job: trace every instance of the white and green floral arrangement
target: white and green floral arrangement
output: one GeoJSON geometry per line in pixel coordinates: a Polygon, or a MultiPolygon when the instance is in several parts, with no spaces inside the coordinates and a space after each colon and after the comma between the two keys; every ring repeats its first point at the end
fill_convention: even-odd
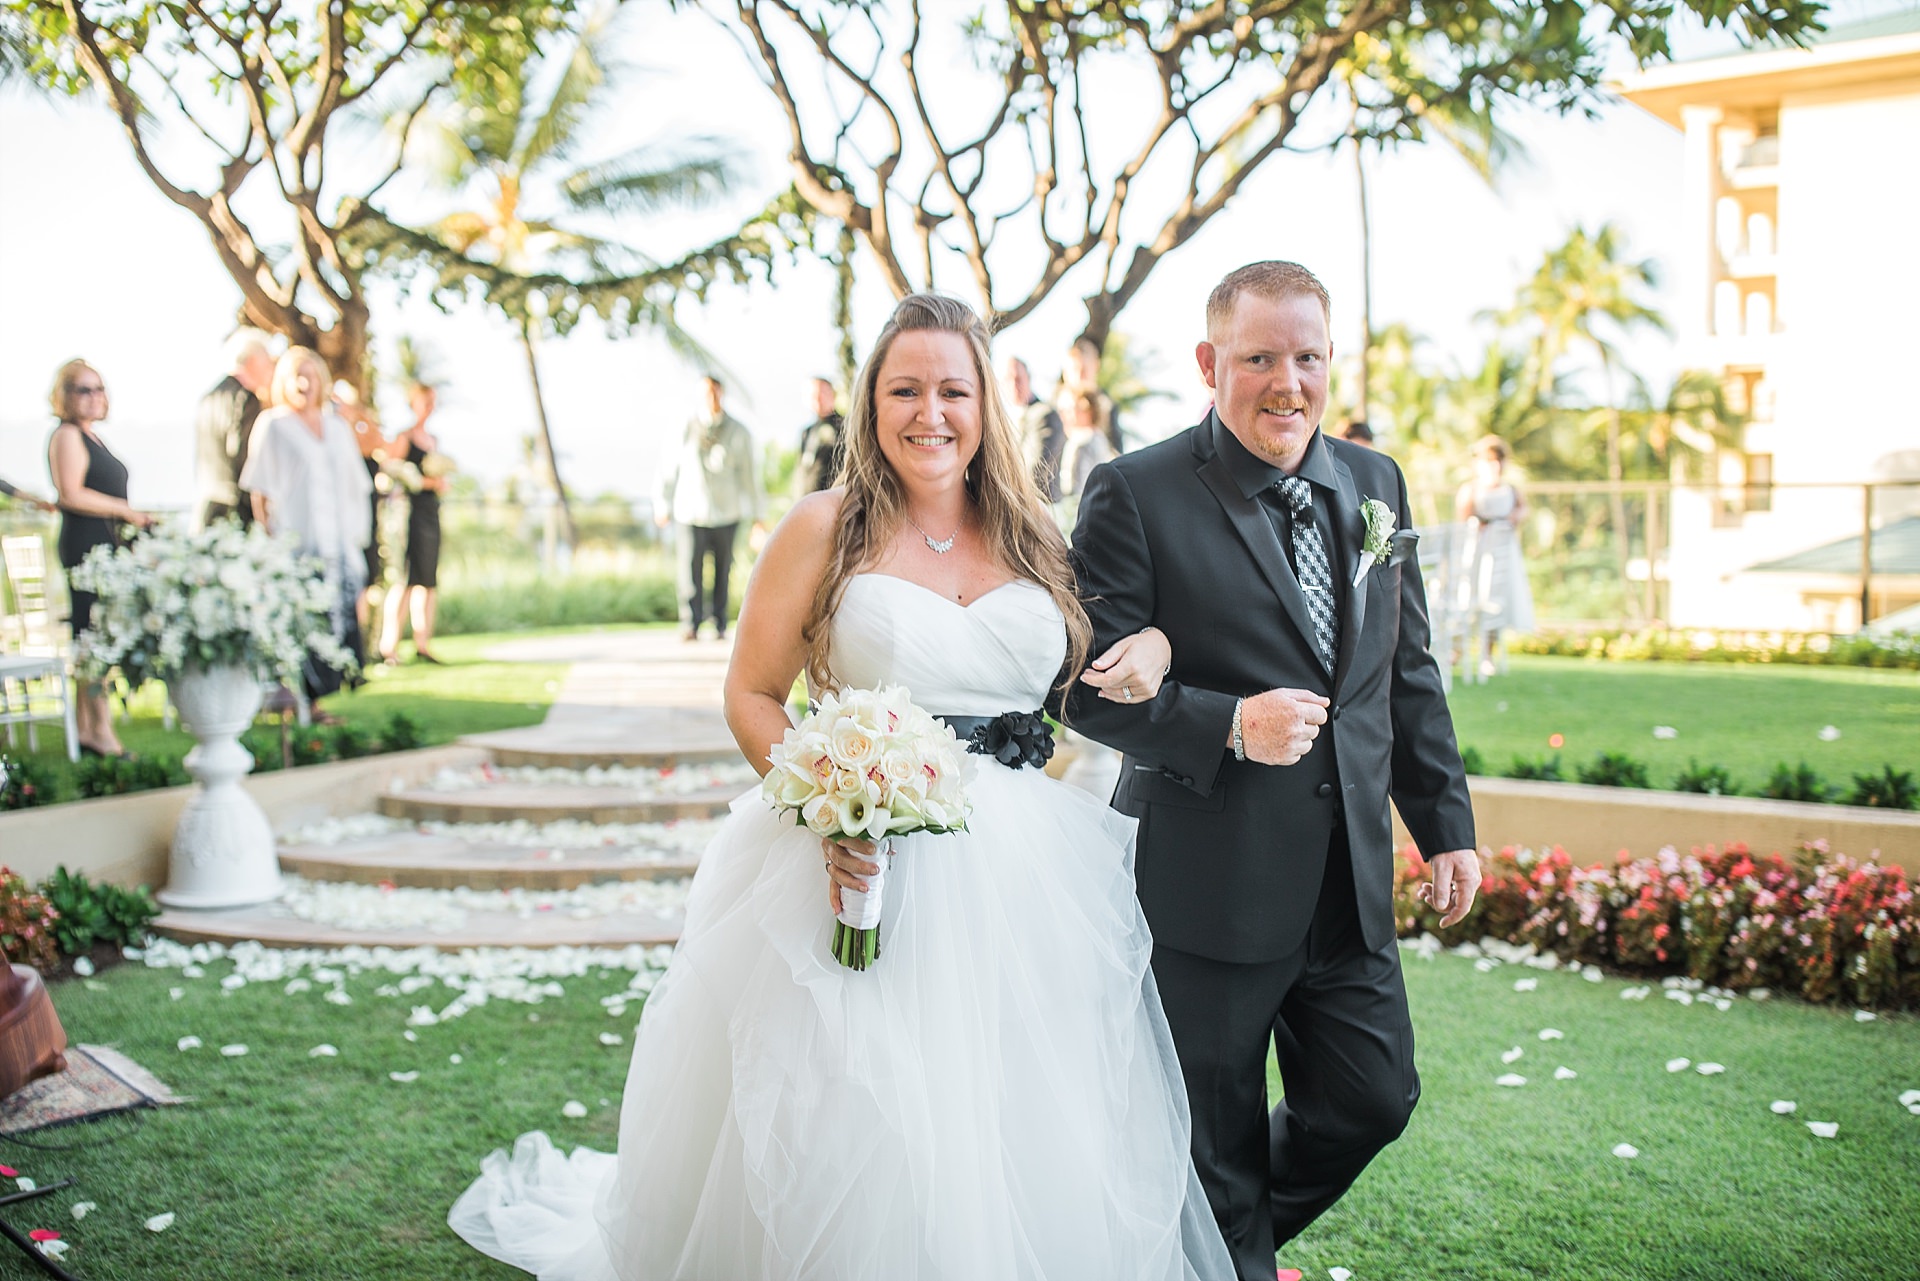
{"type": "Polygon", "coordinates": [[[92,626],[76,638],[76,664],[89,677],[117,668],[135,686],[150,678],[169,679],[188,669],[244,668],[261,680],[296,681],[308,654],[340,671],[353,671],[357,660],[331,633],[330,610],[337,593],[324,579],[317,561],[299,557],[289,542],[221,520],[200,533],[163,523],[124,547],[96,547],[73,573],[73,585],[97,594],[92,626]]]}

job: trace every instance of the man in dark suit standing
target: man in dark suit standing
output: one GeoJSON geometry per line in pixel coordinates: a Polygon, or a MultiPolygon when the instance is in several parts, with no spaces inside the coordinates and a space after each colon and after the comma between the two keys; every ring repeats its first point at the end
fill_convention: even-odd
{"type": "Polygon", "coordinates": [[[259,397],[266,392],[275,368],[268,334],[244,327],[227,340],[231,369],[199,402],[196,417],[196,499],[194,528],[203,529],[218,519],[236,519],[245,527],[254,522],[250,497],[237,483],[246,463],[251,432],[262,407],[259,397]]]}
{"type": "Polygon", "coordinates": [[[1275,1251],[1330,1206],[1406,1124],[1420,1093],[1392,913],[1391,798],[1434,870],[1421,895],[1450,923],[1464,917],[1480,883],[1469,797],[1437,665],[1427,651],[1428,617],[1410,531],[1395,531],[1409,509],[1404,478],[1390,457],[1321,434],[1331,357],[1329,300],[1319,280],[1295,263],[1262,262],[1231,272],[1212,293],[1197,358],[1216,405],[1201,425],[1094,470],[1081,504],[1073,554],[1095,632],[1093,653],[1150,624],[1172,640],[1173,666],[1156,699],[1134,707],[1091,697],[1074,701],[1074,727],[1125,752],[1114,805],[1139,820],[1136,885],[1155,940],[1153,964],[1193,1108],[1193,1158],[1243,1279],[1272,1281],[1275,1251]],[[1286,1097],[1268,1113],[1265,1066],[1269,1044],[1276,1048],[1286,1097]]]}

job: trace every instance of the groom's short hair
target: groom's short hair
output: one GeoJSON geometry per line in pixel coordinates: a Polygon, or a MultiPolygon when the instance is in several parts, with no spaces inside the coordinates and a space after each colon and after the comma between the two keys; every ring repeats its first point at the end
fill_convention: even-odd
{"type": "Polygon", "coordinates": [[[1311,271],[1297,263],[1276,260],[1251,263],[1230,272],[1213,290],[1206,307],[1206,330],[1209,341],[1213,340],[1231,316],[1242,293],[1250,293],[1272,302],[1305,295],[1318,299],[1331,325],[1331,307],[1330,296],[1325,286],[1311,271]]]}

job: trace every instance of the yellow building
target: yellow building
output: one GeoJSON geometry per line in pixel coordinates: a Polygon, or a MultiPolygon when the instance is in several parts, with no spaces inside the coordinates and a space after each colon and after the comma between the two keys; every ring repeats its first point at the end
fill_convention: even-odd
{"type": "MultiPolygon", "coordinates": [[[[1850,631],[1862,625],[1861,533],[1871,481],[1920,480],[1920,144],[1920,8],[1825,32],[1806,48],[1771,47],[1653,68],[1621,87],[1625,98],[1684,132],[1686,256],[1678,266],[1677,330],[1682,364],[1721,372],[1732,406],[1748,417],[1743,449],[1715,460],[1717,489],[1675,490],[1667,567],[1672,622],[1683,626],[1850,631]]],[[[1920,574],[1907,521],[1920,522],[1920,484],[1872,489],[1873,559],[1869,619],[1920,601],[1920,574]]]]}

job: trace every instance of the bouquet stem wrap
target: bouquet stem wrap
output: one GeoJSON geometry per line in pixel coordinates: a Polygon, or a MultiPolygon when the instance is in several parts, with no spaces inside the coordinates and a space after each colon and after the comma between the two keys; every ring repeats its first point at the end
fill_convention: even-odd
{"type": "Polygon", "coordinates": [[[892,866],[895,837],[886,837],[878,841],[875,856],[880,870],[866,878],[869,888],[865,891],[841,890],[842,908],[836,918],[833,941],[833,952],[837,960],[850,969],[865,970],[879,955],[885,881],[892,866]]]}

